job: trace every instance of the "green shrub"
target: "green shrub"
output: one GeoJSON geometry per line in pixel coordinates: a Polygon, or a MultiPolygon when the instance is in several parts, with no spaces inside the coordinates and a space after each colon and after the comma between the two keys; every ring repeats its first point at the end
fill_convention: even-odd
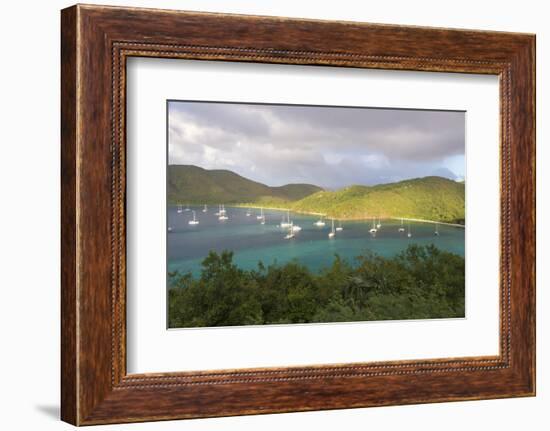
{"type": "Polygon", "coordinates": [[[424,246],[410,245],[404,252],[390,259],[370,253],[357,257],[355,266],[336,256],[331,267],[325,269],[318,274],[314,274],[297,261],[266,267],[260,263],[257,270],[245,271],[234,265],[232,252],[225,251],[220,254],[211,251],[202,263],[201,277],[195,279],[189,274],[169,273],[169,327],[194,327],[329,322],[464,317],[465,268],[464,257],[440,250],[432,245],[424,246]]]}

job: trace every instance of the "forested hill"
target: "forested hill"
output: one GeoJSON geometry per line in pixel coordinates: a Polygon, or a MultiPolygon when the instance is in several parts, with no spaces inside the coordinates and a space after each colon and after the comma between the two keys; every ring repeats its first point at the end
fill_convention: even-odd
{"type": "Polygon", "coordinates": [[[172,204],[216,204],[258,206],[285,208],[301,212],[318,213],[339,219],[362,219],[366,217],[399,217],[463,223],[465,216],[465,184],[440,177],[432,176],[373,186],[354,185],[335,191],[328,191],[312,184],[291,184],[279,187],[271,187],[245,178],[228,170],[209,170],[189,165],[170,165],[168,173],[168,201],[172,204]]]}
{"type": "Polygon", "coordinates": [[[290,184],[278,187],[271,187],[248,179],[228,170],[207,170],[193,165],[168,165],[168,202],[173,203],[210,204],[223,203],[227,205],[248,202],[262,203],[260,202],[283,203],[299,200],[323,189],[312,184],[290,184]]]}
{"type": "Polygon", "coordinates": [[[393,183],[371,186],[352,186],[336,191],[321,191],[311,195],[291,205],[294,210],[322,213],[332,217],[346,219],[358,219],[371,216],[378,217],[400,217],[452,222],[463,222],[465,215],[465,184],[440,177],[425,177],[393,183]]]}

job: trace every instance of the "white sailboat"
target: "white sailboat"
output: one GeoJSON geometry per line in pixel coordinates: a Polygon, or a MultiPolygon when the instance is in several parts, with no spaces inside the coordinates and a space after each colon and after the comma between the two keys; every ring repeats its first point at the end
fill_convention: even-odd
{"type": "Polygon", "coordinates": [[[261,212],[260,215],[258,215],[256,216],[257,220],[262,220],[264,218],[263,211],[263,207],[260,208],[261,212]]]}
{"type": "Polygon", "coordinates": [[[405,229],[403,223],[403,218],[401,218],[401,225],[398,230],[398,232],[403,233],[401,232],[405,232],[405,229]]]}
{"type": "Polygon", "coordinates": [[[226,211],[223,204],[221,204],[219,208],[219,210],[218,214],[219,214],[218,218],[221,222],[222,221],[228,220],[228,216],[226,215],[226,211]]]}
{"type": "Polygon", "coordinates": [[[329,238],[333,238],[335,236],[335,232],[334,219],[331,219],[332,223],[331,232],[329,232],[328,236],[329,238]]]}
{"type": "Polygon", "coordinates": [[[203,210],[201,211],[204,213],[206,213],[208,211],[207,206],[205,203],[203,210]]]}
{"type": "Polygon", "coordinates": [[[289,231],[288,231],[287,235],[285,235],[284,239],[291,239],[295,237],[292,222],[289,227],[289,231]]]}
{"type": "Polygon", "coordinates": [[[251,215],[251,209],[249,208],[246,213],[246,217],[250,217],[251,215]]]}
{"type": "Polygon", "coordinates": [[[378,231],[377,230],[375,223],[375,219],[373,218],[372,218],[372,228],[368,231],[372,234],[374,234],[378,231]]]}
{"type": "Polygon", "coordinates": [[[408,223],[408,230],[407,237],[410,238],[412,237],[412,234],[410,228],[410,223],[408,223]]]}
{"type": "Polygon", "coordinates": [[[439,236],[438,225],[438,223],[436,223],[435,226],[435,230],[434,234],[435,236],[439,236]]]}
{"type": "Polygon", "coordinates": [[[265,217],[263,209],[263,206],[261,209],[261,222],[259,222],[263,225],[265,225],[265,217]]]}
{"type": "Polygon", "coordinates": [[[313,224],[316,226],[320,227],[324,227],[325,225],[325,223],[322,216],[321,217],[321,218],[313,224]]]}
{"type": "Polygon", "coordinates": [[[382,225],[381,226],[380,218],[378,218],[378,222],[376,226],[377,229],[380,229],[382,225]]]}
{"type": "Polygon", "coordinates": [[[183,208],[182,205],[178,205],[177,209],[177,213],[179,214],[183,212],[183,208]]]}
{"type": "Polygon", "coordinates": [[[189,225],[198,225],[199,223],[199,222],[196,218],[196,213],[193,209],[192,214],[193,212],[193,219],[188,222],[189,225]]]}
{"type": "Polygon", "coordinates": [[[218,211],[213,215],[217,216],[220,216],[221,214],[221,204],[218,205],[218,211]]]}
{"type": "Polygon", "coordinates": [[[291,228],[293,232],[298,232],[302,230],[301,226],[295,225],[291,222],[291,228]]]}
{"type": "Polygon", "coordinates": [[[336,231],[343,231],[343,229],[342,225],[341,220],[339,220],[339,224],[337,228],[336,226],[336,231]]]}
{"type": "Polygon", "coordinates": [[[170,226],[168,226],[167,230],[169,231],[167,232],[172,232],[173,228],[170,226]]]}
{"type": "Polygon", "coordinates": [[[186,212],[190,211],[189,204],[187,204],[185,210],[186,212]]]}
{"type": "Polygon", "coordinates": [[[284,215],[282,221],[280,225],[281,228],[287,228],[291,226],[290,217],[289,211],[287,211],[287,219],[285,222],[284,215]]]}

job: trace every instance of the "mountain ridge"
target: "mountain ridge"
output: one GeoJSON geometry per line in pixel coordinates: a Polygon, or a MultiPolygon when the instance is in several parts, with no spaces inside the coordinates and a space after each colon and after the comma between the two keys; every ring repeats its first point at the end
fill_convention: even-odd
{"type": "Polygon", "coordinates": [[[292,209],[296,211],[307,211],[326,214],[330,217],[345,219],[361,219],[367,217],[378,217],[382,218],[397,217],[421,219],[446,222],[463,223],[465,216],[465,185],[439,176],[429,176],[372,186],[354,185],[335,191],[321,191],[311,195],[293,204],[292,209]]]}
{"type": "Polygon", "coordinates": [[[324,214],[328,217],[346,220],[370,217],[394,217],[413,218],[456,223],[464,223],[465,213],[465,184],[437,176],[430,176],[371,186],[359,185],[351,185],[332,192],[311,184],[289,184],[277,187],[272,187],[246,178],[229,170],[208,170],[191,165],[168,165],[168,203],[215,204],[221,203],[238,206],[260,206],[292,210],[299,212],[324,214]]]}
{"type": "Polygon", "coordinates": [[[271,200],[278,202],[296,201],[316,192],[324,190],[322,188],[311,184],[299,184],[295,183],[272,187],[246,178],[229,170],[209,170],[192,165],[168,165],[168,199],[169,203],[226,204],[235,204],[252,201],[257,202],[267,202],[271,200]]]}

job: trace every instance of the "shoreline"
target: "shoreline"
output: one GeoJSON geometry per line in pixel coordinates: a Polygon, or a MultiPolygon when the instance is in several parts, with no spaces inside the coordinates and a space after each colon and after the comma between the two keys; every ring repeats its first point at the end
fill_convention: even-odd
{"type": "MultiPolygon", "coordinates": [[[[256,210],[260,210],[260,209],[285,212],[289,211],[298,214],[317,216],[324,217],[328,219],[333,219],[325,213],[312,212],[295,210],[290,208],[286,208],[265,206],[259,206],[239,204],[232,205],[228,205],[227,208],[248,208],[256,210]]],[[[413,218],[389,216],[384,217],[375,217],[384,220],[396,220],[400,221],[402,219],[405,221],[423,223],[438,224],[466,229],[464,224],[439,221],[413,218]]],[[[334,220],[345,221],[370,221],[373,217],[351,218],[336,218],[335,216],[334,220]]],[[[202,207],[203,205],[192,205],[193,206],[202,207]]],[[[172,205],[168,204],[168,206],[177,206],[178,204],[172,205]]]]}
{"type": "MultiPolygon", "coordinates": [[[[236,204],[238,205],[233,205],[227,207],[232,208],[245,208],[258,209],[263,208],[264,210],[287,211],[293,212],[297,214],[311,215],[320,216],[324,217],[328,219],[333,219],[325,213],[320,213],[295,210],[290,208],[271,207],[263,206],[264,207],[256,206],[249,206],[236,204]]],[[[390,216],[383,217],[375,217],[384,220],[399,220],[403,219],[405,221],[425,223],[438,224],[450,226],[455,227],[465,228],[465,225],[455,223],[431,220],[411,218],[390,216]]],[[[351,218],[336,218],[335,216],[334,220],[349,221],[370,221],[373,217],[351,218]]]]}
{"type": "Polygon", "coordinates": [[[391,219],[395,220],[399,220],[403,219],[405,221],[420,222],[424,223],[437,224],[445,225],[455,227],[465,228],[465,225],[462,224],[445,222],[428,220],[423,219],[419,219],[400,217],[392,217],[391,219]]]}
{"type": "Polygon", "coordinates": [[[275,207],[259,206],[253,206],[241,205],[237,204],[237,205],[230,206],[228,207],[239,208],[249,208],[258,210],[262,208],[265,210],[270,210],[286,212],[288,211],[293,212],[299,214],[311,215],[327,217],[327,215],[323,213],[310,212],[293,210],[294,209],[288,208],[275,207]]]}

